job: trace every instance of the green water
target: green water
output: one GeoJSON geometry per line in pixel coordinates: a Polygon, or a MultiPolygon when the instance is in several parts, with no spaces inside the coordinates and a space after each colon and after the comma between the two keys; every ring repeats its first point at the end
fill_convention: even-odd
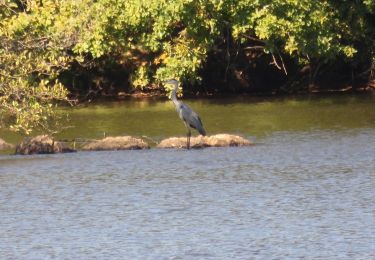
{"type": "MultiPolygon", "coordinates": [[[[261,138],[273,133],[281,131],[307,131],[316,129],[329,130],[364,128],[375,128],[375,95],[357,95],[355,96],[341,96],[290,98],[252,98],[242,97],[223,99],[183,100],[188,104],[200,115],[208,134],[225,133],[239,134],[251,138],[261,138]]],[[[69,115],[69,121],[65,124],[67,128],[58,133],[56,137],[61,139],[84,138],[100,138],[104,136],[115,136],[122,135],[145,136],[156,141],[172,136],[183,136],[186,131],[184,126],[178,117],[172,103],[167,100],[163,101],[141,100],[128,100],[122,101],[94,103],[79,107],[62,109],[61,113],[69,115]]],[[[18,143],[23,137],[0,129],[0,137],[11,143],[18,143]]]]}

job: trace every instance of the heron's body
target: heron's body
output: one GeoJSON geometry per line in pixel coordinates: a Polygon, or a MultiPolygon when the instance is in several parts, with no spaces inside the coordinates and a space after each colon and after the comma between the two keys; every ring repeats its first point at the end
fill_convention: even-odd
{"type": "Polygon", "coordinates": [[[201,120],[197,113],[194,112],[189,106],[185,104],[181,101],[177,100],[177,96],[176,94],[178,87],[178,81],[173,79],[166,82],[174,85],[174,89],[172,91],[171,98],[175,106],[177,112],[179,116],[183,121],[188,131],[187,136],[187,149],[189,149],[190,145],[190,140],[191,132],[190,128],[193,128],[197,130],[201,135],[205,136],[206,132],[204,128],[201,120]]]}

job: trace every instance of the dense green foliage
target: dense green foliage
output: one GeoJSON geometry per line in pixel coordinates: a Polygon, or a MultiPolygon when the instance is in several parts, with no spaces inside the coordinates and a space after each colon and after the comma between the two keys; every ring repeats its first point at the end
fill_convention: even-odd
{"type": "MultiPolygon", "coordinates": [[[[38,127],[50,129],[50,119],[55,117],[53,104],[57,101],[68,100],[69,93],[109,92],[115,87],[118,91],[150,87],[163,88],[161,81],[173,77],[184,81],[187,86],[197,86],[203,82],[207,85],[224,83],[224,88],[237,83],[248,89],[254,88],[259,69],[276,80],[276,90],[294,91],[307,86],[314,86],[319,77],[324,78],[324,74],[347,73],[346,78],[352,79],[370,76],[374,69],[375,55],[375,2],[371,0],[316,1],[312,0],[131,0],[61,0],[0,0],[0,125],[27,133],[38,127]]],[[[260,82],[261,87],[269,82],[260,82]]]]}

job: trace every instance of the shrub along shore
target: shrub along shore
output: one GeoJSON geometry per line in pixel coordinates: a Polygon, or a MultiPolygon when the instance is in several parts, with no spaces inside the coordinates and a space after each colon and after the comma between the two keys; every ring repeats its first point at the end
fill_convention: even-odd
{"type": "Polygon", "coordinates": [[[64,1],[46,0],[2,0],[0,6],[0,127],[27,134],[37,129],[44,131],[62,128],[55,109],[58,104],[67,103],[74,105],[79,101],[108,96],[115,97],[128,96],[166,95],[171,90],[162,84],[165,79],[175,78],[183,82],[183,93],[193,95],[220,95],[249,93],[274,95],[281,94],[327,91],[362,91],[375,88],[375,2],[370,0],[357,1],[275,0],[230,0],[186,1],[144,0],[138,1],[116,0],[68,0],[64,1]]]}

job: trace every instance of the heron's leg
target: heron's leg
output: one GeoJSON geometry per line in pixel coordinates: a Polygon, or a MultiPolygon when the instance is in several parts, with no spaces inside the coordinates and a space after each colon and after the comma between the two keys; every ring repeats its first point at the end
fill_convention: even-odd
{"type": "Polygon", "coordinates": [[[187,127],[188,132],[187,133],[187,149],[190,149],[190,143],[191,131],[189,127],[187,127]]]}

